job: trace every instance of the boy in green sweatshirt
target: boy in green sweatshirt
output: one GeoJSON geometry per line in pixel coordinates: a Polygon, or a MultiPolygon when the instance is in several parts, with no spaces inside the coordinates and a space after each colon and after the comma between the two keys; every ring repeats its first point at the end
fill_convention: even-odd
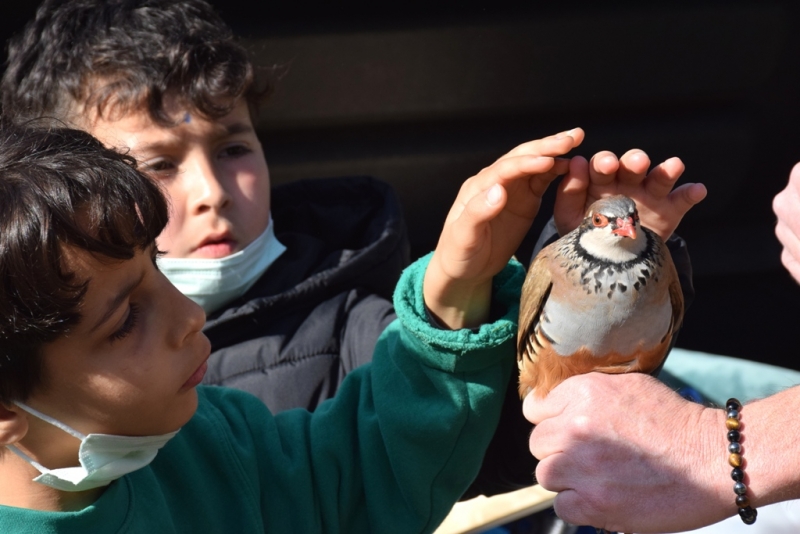
{"type": "Polygon", "coordinates": [[[157,269],[155,239],[167,223],[167,204],[158,187],[134,168],[133,160],[108,148],[77,129],[0,126],[0,482],[0,532],[238,532],[431,532],[475,477],[498,419],[505,389],[513,368],[518,293],[524,273],[510,258],[530,225],[549,182],[567,170],[568,161],[558,158],[582,141],[581,129],[521,145],[464,183],[446,221],[436,251],[405,270],[393,301],[399,318],[381,335],[372,362],[349,374],[336,397],[314,411],[290,410],[273,416],[257,398],[233,389],[200,387],[211,347],[203,332],[204,310],[181,294],[157,269]]]}

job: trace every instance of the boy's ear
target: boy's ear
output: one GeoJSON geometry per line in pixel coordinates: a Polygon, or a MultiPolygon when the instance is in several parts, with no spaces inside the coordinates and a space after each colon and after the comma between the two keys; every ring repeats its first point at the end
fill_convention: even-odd
{"type": "Polygon", "coordinates": [[[14,405],[10,406],[0,403],[0,447],[18,442],[27,434],[28,428],[28,420],[24,411],[14,405]]]}

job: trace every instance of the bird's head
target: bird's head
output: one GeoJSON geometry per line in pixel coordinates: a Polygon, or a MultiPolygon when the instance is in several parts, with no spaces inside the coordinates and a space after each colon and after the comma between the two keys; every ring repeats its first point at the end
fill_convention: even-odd
{"type": "Polygon", "coordinates": [[[647,246],[647,238],[640,225],[638,213],[634,201],[626,196],[619,195],[599,199],[590,206],[580,227],[579,243],[590,254],[600,259],[615,262],[623,262],[633,259],[643,252],[647,246]]]}

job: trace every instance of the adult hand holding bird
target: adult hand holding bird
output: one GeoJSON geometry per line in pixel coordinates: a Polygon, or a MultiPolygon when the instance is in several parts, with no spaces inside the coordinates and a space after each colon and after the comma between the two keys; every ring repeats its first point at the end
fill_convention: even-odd
{"type": "Polygon", "coordinates": [[[539,459],[536,471],[536,480],[549,490],[558,492],[554,505],[555,513],[570,524],[602,527],[611,532],[684,532],[722,519],[736,512],[731,497],[732,481],[728,475],[723,412],[684,399],[657,379],[641,373],[618,375],[591,373],[571,378],[555,389],[544,400],[528,395],[523,405],[526,418],[536,424],[529,442],[531,452],[539,459]]]}

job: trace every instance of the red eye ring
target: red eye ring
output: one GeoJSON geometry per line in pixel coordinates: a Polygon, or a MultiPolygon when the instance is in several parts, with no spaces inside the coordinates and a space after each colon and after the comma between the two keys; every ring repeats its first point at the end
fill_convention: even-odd
{"type": "Polygon", "coordinates": [[[592,221],[595,227],[605,227],[608,223],[608,218],[603,215],[599,213],[595,213],[592,218],[592,221]]]}

